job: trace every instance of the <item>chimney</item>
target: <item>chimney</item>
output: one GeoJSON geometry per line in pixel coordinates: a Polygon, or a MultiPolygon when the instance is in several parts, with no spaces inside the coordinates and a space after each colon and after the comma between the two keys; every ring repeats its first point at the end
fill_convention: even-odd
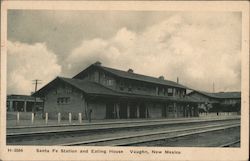
{"type": "Polygon", "coordinates": [[[159,76],[159,79],[164,80],[164,76],[159,76]]]}
{"type": "Polygon", "coordinates": [[[127,72],[129,73],[133,73],[134,72],[133,69],[130,68],[130,70],[129,68],[127,72]]]}
{"type": "Polygon", "coordinates": [[[179,78],[177,76],[177,84],[179,84],[179,78]]]}
{"type": "Polygon", "coordinates": [[[101,66],[101,62],[99,61],[98,61],[94,63],[94,65],[99,66],[101,66]]]}

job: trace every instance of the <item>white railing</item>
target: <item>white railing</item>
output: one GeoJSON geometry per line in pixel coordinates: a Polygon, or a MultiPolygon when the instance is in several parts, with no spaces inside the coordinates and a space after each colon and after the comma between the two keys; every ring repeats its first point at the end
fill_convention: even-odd
{"type": "Polygon", "coordinates": [[[78,115],[75,114],[74,120],[72,113],[68,113],[68,119],[64,119],[62,122],[62,117],[61,113],[57,113],[57,117],[48,117],[52,115],[49,115],[49,113],[44,113],[43,117],[37,117],[37,114],[36,114],[32,112],[27,113],[21,112],[12,112],[7,115],[11,115],[11,119],[7,119],[9,120],[6,122],[11,122],[12,119],[15,123],[13,124],[19,125],[24,124],[28,125],[41,124],[46,124],[44,125],[53,124],[62,124],[60,123],[69,124],[75,123],[80,124],[82,124],[83,116],[82,118],[82,113],[78,113],[78,115]]]}
{"type": "Polygon", "coordinates": [[[219,116],[233,116],[240,115],[236,112],[217,112],[219,113],[215,112],[207,113],[203,112],[205,113],[199,113],[199,117],[204,117],[219,116]]]}

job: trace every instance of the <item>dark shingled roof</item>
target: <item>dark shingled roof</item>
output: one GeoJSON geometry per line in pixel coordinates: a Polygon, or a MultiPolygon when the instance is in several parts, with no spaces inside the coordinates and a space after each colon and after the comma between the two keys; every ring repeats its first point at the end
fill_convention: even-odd
{"type": "MultiPolygon", "coordinates": [[[[23,100],[30,101],[35,101],[35,97],[28,95],[21,95],[14,94],[10,95],[7,95],[7,99],[12,100],[10,99],[15,100],[20,100],[21,102],[21,100],[25,101],[23,100]]],[[[36,100],[36,101],[40,102],[43,101],[41,98],[37,97],[36,100]]]]}
{"type": "Polygon", "coordinates": [[[113,91],[97,83],[91,81],[76,79],[66,78],[60,77],[58,77],[56,78],[45,86],[43,87],[34,94],[32,95],[43,95],[48,89],[53,88],[55,84],[59,81],[61,81],[71,85],[72,86],[86,93],[91,94],[113,94],[113,91]]]}
{"type": "Polygon", "coordinates": [[[214,98],[228,99],[233,98],[241,98],[241,92],[226,92],[210,93],[202,91],[194,91],[189,94],[189,95],[194,92],[196,92],[209,97],[214,98]]]}
{"type": "MultiPolygon", "coordinates": [[[[189,89],[189,88],[177,83],[173,81],[160,79],[155,77],[148,76],[135,73],[124,71],[107,67],[106,67],[99,65],[93,64],[88,67],[88,68],[95,67],[99,69],[101,69],[109,73],[113,73],[112,74],[123,78],[136,80],[146,82],[157,84],[171,86],[181,88],[189,89]]],[[[78,74],[72,78],[78,78],[79,75],[85,71],[84,69],[83,71],[78,74]]]]}
{"type": "Polygon", "coordinates": [[[167,80],[165,80],[157,78],[144,75],[133,73],[125,71],[115,69],[106,67],[103,67],[101,66],[105,71],[110,72],[120,77],[142,81],[144,81],[157,84],[172,86],[182,88],[188,88],[184,86],[175,82],[167,80]]]}
{"type": "Polygon", "coordinates": [[[13,95],[8,95],[7,98],[12,98],[25,99],[33,99],[35,98],[29,95],[21,95],[11,94],[13,95]]]}
{"type": "Polygon", "coordinates": [[[114,91],[110,89],[103,86],[102,85],[95,82],[84,80],[77,79],[65,78],[59,77],[59,79],[63,80],[63,81],[68,83],[73,86],[81,90],[86,93],[91,94],[100,94],[115,95],[114,91]]]}
{"type": "Polygon", "coordinates": [[[89,95],[100,96],[108,96],[119,97],[132,98],[137,99],[135,98],[148,99],[167,100],[177,101],[186,102],[199,102],[189,97],[183,98],[182,99],[178,98],[162,96],[143,95],[139,94],[131,93],[119,92],[108,88],[102,85],[95,82],[78,79],[66,78],[58,77],[52,81],[48,84],[35,93],[34,95],[44,95],[47,90],[52,87],[53,87],[56,82],[61,81],[62,81],[76,88],[89,95]]]}

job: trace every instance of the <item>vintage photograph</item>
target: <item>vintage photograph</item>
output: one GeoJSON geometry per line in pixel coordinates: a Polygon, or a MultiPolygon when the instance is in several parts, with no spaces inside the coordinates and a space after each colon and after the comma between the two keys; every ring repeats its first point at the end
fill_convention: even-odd
{"type": "Polygon", "coordinates": [[[67,146],[132,146],[155,147],[240,147],[241,137],[240,129],[241,125],[241,57],[242,35],[242,13],[234,11],[212,12],[171,11],[119,11],[111,10],[105,11],[93,10],[89,11],[61,10],[31,10],[9,9],[7,13],[7,54],[6,141],[6,145],[67,146]]]}
{"type": "Polygon", "coordinates": [[[43,161],[48,160],[59,161],[151,161],[155,160],[188,161],[198,160],[215,161],[228,161],[247,160],[249,147],[249,9],[244,2],[208,2],[120,1],[13,1],[2,1],[1,6],[1,79],[0,142],[0,160],[7,161],[43,161]]]}

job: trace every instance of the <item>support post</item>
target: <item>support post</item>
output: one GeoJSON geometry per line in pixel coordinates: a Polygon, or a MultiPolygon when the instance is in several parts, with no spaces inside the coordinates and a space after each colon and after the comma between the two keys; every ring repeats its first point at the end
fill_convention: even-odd
{"type": "Polygon", "coordinates": [[[130,107],[128,103],[127,106],[127,118],[130,118],[130,107]]]}
{"type": "Polygon", "coordinates": [[[173,104],[174,106],[174,116],[176,119],[177,115],[177,109],[175,101],[173,104]]]}
{"type": "Polygon", "coordinates": [[[82,113],[79,113],[78,117],[80,125],[82,122],[82,113]]]}
{"type": "Polygon", "coordinates": [[[13,101],[10,100],[9,103],[9,110],[10,112],[14,111],[13,106],[13,101]]]}
{"type": "Polygon", "coordinates": [[[45,113],[45,122],[47,126],[48,123],[48,113],[45,113]]]}
{"type": "Polygon", "coordinates": [[[72,120],[72,116],[70,112],[69,114],[69,124],[71,124],[72,120]]]}
{"type": "Polygon", "coordinates": [[[187,105],[186,108],[186,116],[189,117],[190,113],[189,115],[190,110],[189,109],[189,105],[187,105]]]}
{"type": "Polygon", "coordinates": [[[60,124],[61,120],[61,113],[58,113],[58,124],[60,124]]]}
{"type": "Polygon", "coordinates": [[[140,117],[139,112],[139,107],[138,103],[136,107],[137,111],[137,118],[139,118],[140,117]]]}
{"type": "Polygon", "coordinates": [[[35,123],[34,122],[34,113],[32,111],[31,116],[31,124],[35,123]]]}
{"type": "Polygon", "coordinates": [[[18,125],[20,121],[20,115],[18,111],[17,114],[17,120],[16,124],[18,125]]]}
{"type": "Polygon", "coordinates": [[[24,101],[24,112],[26,112],[27,105],[27,101],[24,101]]]}
{"type": "Polygon", "coordinates": [[[116,104],[116,109],[117,115],[117,119],[120,119],[120,111],[119,113],[120,109],[119,104],[116,104]]]}

